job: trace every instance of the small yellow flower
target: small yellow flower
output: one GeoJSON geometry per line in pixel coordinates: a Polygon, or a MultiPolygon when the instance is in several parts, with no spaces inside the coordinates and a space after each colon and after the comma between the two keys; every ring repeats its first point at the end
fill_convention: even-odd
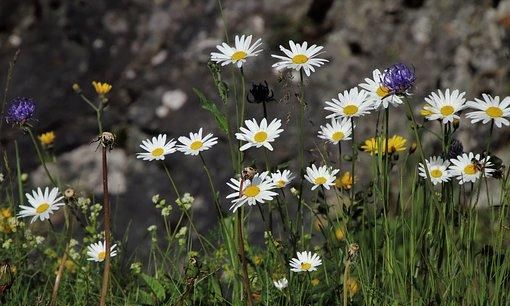
{"type": "Polygon", "coordinates": [[[311,280],[311,285],[314,287],[320,284],[320,280],[316,278],[315,278],[311,280]]]}
{"type": "Polygon", "coordinates": [[[109,84],[105,82],[106,83],[96,82],[98,81],[93,81],[92,84],[94,86],[95,90],[98,95],[106,95],[112,88],[113,87],[109,84]]]}
{"type": "Polygon", "coordinates": [[[388,151],[390,154],[401,151],[405,151],[406,149],[406,141],[407,141],[404,137],[397,135],[395,135],[391,137],[388,142],[388,151]]]}
{"type": "Polygon", "coordinates": [[[425,104],[420,111],[420,115],[424,117],[429,116],[433,114],[432,111],[431,111],[427,108],[425,107],[430,107],[430,105],[429,104],[425,104]]]}
{"type": "Polygon", "coordinates": [[[337,177],[335,181],[335,187],[339,189],[351,190],[353,183],[353,178],[350,172],[346,171],[348,172],[344,172],[342,175],[337,177]]]}
{"type": "Polygon", "coordinates": [[[68,260],[65,261],[64,265],[66,269],[67,270],[71,272],[72,273],[74,273],[76,270],[76,265],[73,261],[68,259],[68,260]]]}
{"type": "Polygon", "coordinates": [[[262,264],[263,260],[264,259],[260,256],[257,255],[253,257],[253,260],[254,264],[258,266],[258,265],[262,264]]]}
{"type": "Polygon", "coordinates": [[[350,298],[354,297],[359,291],[360,289],[360,285],[358,281],[354,278],[350,277],[346,280],[347,293],[348,292],[350,298]]]}
{"type": "Polygon", "coordinates": [[[369,153],[371,155],[377,154],[378,152],[378,145],[376,139],[373,137],[366,140],[365,140],[364,144],[360,147],[362,151],[369,153]]]}
{"type": "Polygon", "coordinates": [[[10,218],[11,216],[12,218],[12,212],[10,208],[2,208],[0,211],[1,216],[6,219],[10,218]]]}
{"type": "Polygon", "coordinates": [[[53,144],[56,137],[54,132],[52,131],[48,131],[50,132],[42,133],[42,134],[38,136],[38,138],[42,145],[46,147],[50,146],[53,144]]]}
{"type": "Polygon", "coordinates": [[[335,232],[335,236],[338,241],[342,241],[345,240],[346,236],[346,228],[344,226],[340,226],[336,228],[335,232]]]}

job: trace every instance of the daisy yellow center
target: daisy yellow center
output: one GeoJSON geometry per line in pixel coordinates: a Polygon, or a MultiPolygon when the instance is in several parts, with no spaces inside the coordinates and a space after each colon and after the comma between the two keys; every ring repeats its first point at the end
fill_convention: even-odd
{"type": "Polygon", "coordinates": [[[326,178],[321,176],[322,177],[319,177],[315,178],[314,183],[317,185],[321,185],[327,182],[327,179],[326,178]]]}
{"type": "Polygon", "coordinates": [[[440,112],[443,116],[448,116],[454,113],[454,108],[452,106],[448,105],[441,107],[440,112]]]}
{"type": "Polygon", "coordinates": [[[467,165],[464,169],[464,172],[469,175],[477,174],[475,173],[479,170],[477,170],[476,165],[472,164],[467,165]]]}
{"type": "Polygon", "coordinates": [[[201,148],[202,148],[203,144],[203,142],[199,140],[197,140],[195,141],[190,144],[190,148],[193,150],[197,150],[201,148]]]}
{"type": "Polygon", "coordinates": [[[339,131],[338,131],[334,133],[333,132],[331,139],[332,137],[332,140],[336,142],[342,140],[344,138],[345,134],[339,131]]]}
{"type": "Polygon", "coordinates": [[[487,115],[492,118],[498,118],[502,116],[503,115],[503,111],[499,107],[491,106],[492,107],[488,107],[485,112],[486,112],[487,115]]]}
{"type": "Polygon", "coordinates": [[[281,179],[276,182],[276,186],[279,188],[283,188],[285,186],[286,182],[285,180],[281,179]]]}
{"type": "Polygon", "coordinates": [[[304,262],[300,265],[301,270],[306,271],[307,271],[313,266],[310,263],[304,262]]]}
{"type": "Polygon", "coordinates": [[[163,155],[164,151],[163,148],[157,148],[153,150],[152,149],[151,153],[154,157],[158,157],[162,155],[163,155]]]}
{"type": "Polygon", "coordinates": [[[252,186],[248,186],[243,192],[244,195],[248,197],[256,197],[260,192],[260,188],[258,186],[250,185],[252,186]]]}
{"type": "Polygon", "coordinates": [[[247,53],[243,51],[236,51],[236,52],[232,54],[231,59],[232,61],[237,62],[237,61],[245,59],[247,57],[247,53]]]}
{"type": "Polygon", "coordinates": [[[254,140],[259,143],[262,142],[263,142],[267,139],[268,135],[267,132],[263,131],[261,131],[257,132],[254,136],[254,140]]]}
{"type": "Polygon", "coordinates": [[[306,63],[309,59],[306,55],[300,54],[293,56],[292,61],[295,64],[302,64],[306,63]]]}
{"type": "Polygon", "coordinates": [[[442,171],[438,169],[434,169],[430,171],[430,174],[432,178],[440,178],[442,175],[442,171]]]}
{"type": "Polygon", "coordinates": [[[39,214],[41,214],[47,211],[48,210],[50,205],[47,203],[43,203],[41,204],[36,208],[36,212],[39,214]]]}
{"type": "Polygon", "coordinates": [[[106,256],[106,252],[104,251],[102,251],[98,253],[98,259],[102,261],[104,260],[106,256]]]}
{"type": "Polygon", "coordinates": [[[388,95],[389,93],[389,89],[384,86],[379,86],[376,91],[376,94],[380,97],[384,97],[388,95]]]}
{"type": "Polygon", "coordinates": [[[343,110],[344,110],[345,115],[350,116],[351,116],[357,113],[359,108],[355,105],[349,105],[345,106],[343,110]]]}

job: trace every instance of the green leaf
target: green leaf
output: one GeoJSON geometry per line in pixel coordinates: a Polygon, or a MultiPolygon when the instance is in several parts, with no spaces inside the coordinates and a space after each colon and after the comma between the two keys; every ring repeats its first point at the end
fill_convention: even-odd
{"type": "Polygon", "coordinates": [[[208,66],[216,87],[219,95],[223,103],[227,103],[229,94],[229,89],[227,84],[223,80],[222,82],[220,67],[218,64],[211,61],[209,61],[208,66]]]}
{"type": "Polygon", "coordinates": [[[215,118],[215,119],[219,126],[222,131],[227,134],[228,132],[228,125],[226,116],[220,111],[215,103],[210,100],[208,100],[202,92],[195,88],[193,88],[193,90],[199,99],[202,107],[203,108],[209,111],[215,118]]]}
{"type": "Polygon", "coordinates": [[[153,292],[156,296],[157,300],[160,301],[164,300],[166,296],[164,287],[163,286],[157,279],[146,274],[142,273],[141,276],[145,282],[153,292]]]}

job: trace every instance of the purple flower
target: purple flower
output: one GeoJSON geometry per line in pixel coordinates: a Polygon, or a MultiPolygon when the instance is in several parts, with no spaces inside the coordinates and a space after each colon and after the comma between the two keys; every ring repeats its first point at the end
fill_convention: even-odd
{"type": "Polygon", "coordinates": [[[24,125],[29,119],[31,119],[35,111],[35,103],[32,98],[20,97],[13,98],[10,103],[10,106],[7,112],[6,119],[7,122],[11,122],[14,124],[24,125]]]}
{"type": "Polygon", "coordinates": [[[410,68],[406,65],[401,63],[397,63],[388,68],[383,72],[382,81],[383,85],[393,94],[404,94],[415,84],[416,76],[414,70],[410,68]]]}

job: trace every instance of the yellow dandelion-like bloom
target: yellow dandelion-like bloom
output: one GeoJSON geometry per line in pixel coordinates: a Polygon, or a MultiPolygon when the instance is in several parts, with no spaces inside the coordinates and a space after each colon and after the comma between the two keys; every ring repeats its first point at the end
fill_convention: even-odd
{"type": "Polygon", "coordinates": [[[395,135],[391,137],[388,142],[388,151],[390,154],[393,153],[406,150],[406,144],[407,140],[403,137],[398,135],[395,135]]]}
{"type": "Polygon", "coordinates": [[[92,84],[95,90],[98,95],[106,95],[112,88],[113,87],[109,84],[105,82],[104,83],[95,81],[93,81],[92,84]]]}
{"type": "Polygon", "coordinates": [[[319,285],[320,284],[320,280],[316,278],[315,278],[311,280],[311,285],[314,287],[319,285]]]}
{"type": "Polygon", "coordinates": [[[10,208],[3,208],[1,209],[0,210],[0,214],[3,218],[8,219],[8,218],[12,217],[12,212],[10,208]]]}
{"type": "Polygon", "coordinates": [[[377,140],[373,137],[366,140],[365,140],[364,144],[360,147],[362,151],[369,153],[371,155],[379,154],[378,153],[378,147],[377,140]]]}
{"type": "Polygon", "coordinates": [[[263,258],[261,256],[257,255],[255,257],[254,255],[253,261],[256,266],[257,264],[257,266],[262,264],[263,260],[263,258]]]}
{"type": "Polygon", "coordinates": [[[354,297],[359,291],[361,286],[360,287],[360,283],[354,278],[350,277],[346,280],[347,293],[348,292],[350,298],[354,297]]]}
{"type": "Polygon", "coordinates": [[[50,132],[43,133],[37,137],[42,145],[48,147],[46,146],[50,146],[53,144],[56,137],[55,133],[52,131],[48,131],[50,132]]]}
{"type": "Polygon", "coordinates": [[[335,178],[335,187],[339,189],[351,190],[353,183],[353,177],[349,171],[345,172],[340,176],[337,176],[336,180],[335,178]]]}

